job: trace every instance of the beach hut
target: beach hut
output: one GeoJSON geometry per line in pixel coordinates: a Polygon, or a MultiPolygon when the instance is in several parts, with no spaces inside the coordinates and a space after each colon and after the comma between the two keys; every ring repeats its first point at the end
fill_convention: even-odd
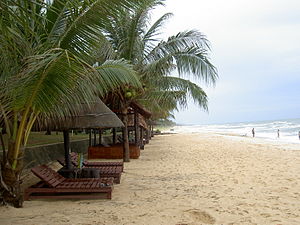
{"type": "Polygon", "coordinates": [[[129,131],[134,131],[135,135],[135,144],[141,148],[139,149],[144,149],[144,145],[149,143],[150,135],[150,126],[148,125],[149,121],[148,121],[151,116],[151,112],[150,112],[142,106],[136,102],[132,102],[130,105],[130,109],[128,111],[128,127],[129,131]]]}
{"type": "MultiPolygon", "coordinates": [[[[67,170],[71,168],[69,143],[70,143],[69,136],[69,130],[78,129],[90,129],[90,145],[92,141],[91,133],[93,132],[96,135],[95,131],[104,128],[119,127],[123,127],[124,125],[117,115],[110,110],[100,99],[96,99],[95,101],[88,104],[83,104],[79,106],[80,108],[79,112],[74,116],[65,118],[60,120],[56,122],[58,129],[63,131],[64,139],[64,149],[66,168],[67,170]]],[[[94,141],[96,141],[96,137],[94,136],[94,141]]],[[[100,131],[99,134],[100,136],[100,131]]]]}
{"type": "MultiPolygon", "coordinates": [[[[140,154],[140,149],[142,149],[144,145],[144,138],[147,137],[147,131],[150,137],[150,134],[146,120],[151,117],[151,113],[142,107],[142,106],[135,102],[132,102],[128,108],[128,114],[127,112],[128,120],[128,131],[134,133],[134,141],[129,142],[129,152],[130,158],[135,159],[139,158],[140,154]]],[[[117,142],[117,138],[116,129],[113,129],[112,143],[108,143],[102,144],[102,143],[90,145],[88,152],[88,159],[122,159],[124,156],[124,149],[123,140],[117,142]]],[[[122,117],[122,113],[116,110],[112,110],[121,118],[122,117]]]]}
{"type": "Polygon", "coordinates": [[[149,120],[148,123],[150,134],[149,138],[150,140],[153,136],[154,138],[154,126],[158,124],[153,120],[149,120]]]}

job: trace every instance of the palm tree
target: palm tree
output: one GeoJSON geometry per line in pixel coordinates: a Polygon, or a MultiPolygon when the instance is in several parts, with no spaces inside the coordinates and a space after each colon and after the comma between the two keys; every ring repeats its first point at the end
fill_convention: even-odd
{"type": "Polygon", "coordinates": [[[109,22],[108,18],[123,12],[125,7],[129,11],[143,1],[131,0],[92,0],[88,1],[76,0],[55,0],[51,1],[35,0],[30,1],[24,0],[1,0],[0,5],[0,73],[0,132],[3,127],[8,137],[8,145],[6,150],[4,145],[0,171],[0,192],[5,202],[11,203],[16,207],[20,207],[23,203],[20,188],[20,177],[23,167],[23,156],[29,134],[34,123],[39,116],[50,118],[74,115],[79,109],[74,106],[86,103],[95,98],[95,93],[102,95],[124,84],[139,87],[140,83],[131,66],[125,60],[108,60],[93,67],[95,61],[92,53],[101,47],[104,52],[109,50],[103,49],[107,41],[100,31],[109,22]]]}
{"type": "MultiPolygon", "coordinates": [[[[186,106],[187,98],[190,96],[203,109],[207,110],[207,97],[204,91],[196,84],[184,78],[191,77],[202,80],[208,84],[215,84],[217,77],[217,71],[208,58],[210,47],[209,43],[205,36],[199,32],[194,30],[182,32],[170,37],[165,41],[159,38],[163,24],[173,15],[169,13],[164,15],[149,27],[150,21],[150,12],[156,7],[163,4],[163,0],[149,0],[130,12],[124,8],[124,12],[111,17],[111,22],[107,24],[104,31],[111,44],[111,48],[115,52],[110,56],[116,59],[123,58],[132,63],[140,78],[144,85],[144,89],[138,89],[126,86],[117,93],[113,93],[115,101],[119,101],[119,107],[125,116],[127,108],[131,101],[135,99],[143,103],[155,112],[160,111],[160,115],[164,116],[169,115],[172,110],[177,109],[177,105],[186,106]],[[169,75],[176,69],[180,77],[173,77],[169,75]],[[125,97],[128,91],[134,94],[127,98],[125,97]]],[[[126,115],[123,121],[126,127],[126,115]]],[[[129,161],[128,152],[125,160],[129,161]]],[[[124,150],[128,151],[128,147],[124,150]]]]}
{"type": "Polygon", "coordinates": [[[178,110],[178,106],[183,108],[187,107],[187,102],[189,97],[191,96],[196,104],[201,108],[206,111],[208,110],[207,101],[208,103],[207,95],[202,89],[202,88],[188,80],[183,79],[178,77],[169,77],[167,76],[160,79],[154,80],[151,84],[156,86],[149,87],[144,91],[143,95],[139,96],[138,101],[153,112],[152,120],[161,119],[174,118],[172,113],[174,110],[178,110]]]}

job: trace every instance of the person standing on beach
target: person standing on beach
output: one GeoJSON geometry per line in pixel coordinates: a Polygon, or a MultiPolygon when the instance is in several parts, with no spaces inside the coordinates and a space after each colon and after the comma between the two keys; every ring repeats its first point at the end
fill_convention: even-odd
{"type": "Polygon", "coordinates": [[[298,133],[299,139],[300,141],[300,130],[298,133]]]}
{"type": "Polygon", "coordinates": [[[252,132],[253,137],[255,137],[255,132],[253,127],[252,132]]]}
{"type": "Polygon", "coordinates": [[[279,132],[280,132],[279,128],[277,131],[277,135],[278,139],[280,136],[279,132]]]}

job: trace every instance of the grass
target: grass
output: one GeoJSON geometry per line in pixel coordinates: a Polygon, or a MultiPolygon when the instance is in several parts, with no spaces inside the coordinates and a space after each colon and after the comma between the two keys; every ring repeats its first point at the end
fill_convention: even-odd
{"type": "MultiPolygon", "coordinates": [[[[27,147],[28,147],[51,144],[63,142],[63,133],[61,132],[55,133],[57,132],[52,132],[51,135],[45,135],[45,132],[31,132],[31,133],[28,140],[27,147]]],[[[89,135],[84,133],[78,133],[77,135],[73,134],[70,133],[70,141],[79,140],[88,139],[89,135]]],[[[4,135],[4,140],[6,147],[7,145],[7,137],[8,136],[4,135]]],[[[0,144],[0,148],[2,151],[2,147],[0,144]]]]}

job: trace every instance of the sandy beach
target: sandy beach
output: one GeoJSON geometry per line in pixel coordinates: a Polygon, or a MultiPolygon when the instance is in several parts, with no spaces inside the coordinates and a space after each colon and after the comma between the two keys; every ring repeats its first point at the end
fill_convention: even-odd
{"type": "Polygon", "coordinates": [[[115,186],[111,200],[39,200],[25,201],[24,208],[0,207],[0,224],[7,225],[13,224],[32,225],[63,224],[72,225],[76,224],[87,225],[91,224],[106,225],[129,225],[133,224],[142,225],[198,225],[202,224],[235,225],[239,224],[278,225],[300,225],[300,145],[298,150],[288,150],[290,146],[271,144],[253,141],[252,138],[241,138],[233,139],[211,134],[194,134],[175,134],[155,136],[141,153],[141,158],[125,164],[125,172],[122,176],[121,184],[115,186]]]}

